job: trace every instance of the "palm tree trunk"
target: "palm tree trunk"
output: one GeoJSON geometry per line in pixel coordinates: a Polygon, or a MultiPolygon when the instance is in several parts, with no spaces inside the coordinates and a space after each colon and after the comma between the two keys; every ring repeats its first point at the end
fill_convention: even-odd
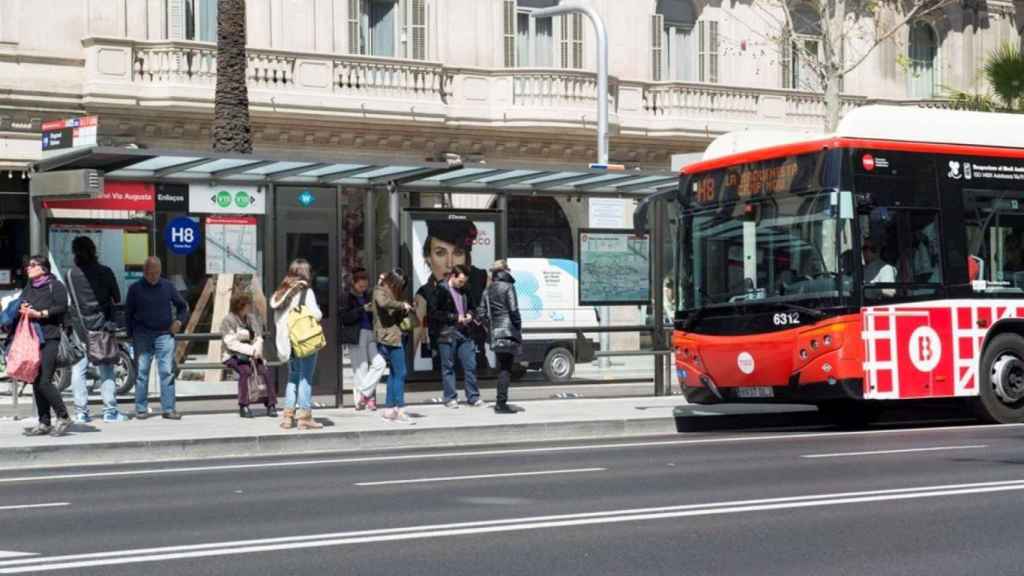
{"type": "Polygon", "coordinates": [[[218,19],[217,72],[214,119],[211,135],[212,150],[219,152],[252,153],[252,146],[246,74],[247,69],[245,0],[218,0],[218,19]]]}

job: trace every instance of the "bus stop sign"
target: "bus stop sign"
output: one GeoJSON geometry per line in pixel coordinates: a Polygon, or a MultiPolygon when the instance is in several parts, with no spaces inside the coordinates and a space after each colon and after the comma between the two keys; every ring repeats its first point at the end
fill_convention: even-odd
{"type": "Polygon", "coordinates": [[[198,247],[200,240],[200,232],[198,224],[192,218],[186,217],[179,217],[171,221],[166,227],[164,237],[166,245],[171,252],[180,255],[187,255],[193,253],[198,247]]]}

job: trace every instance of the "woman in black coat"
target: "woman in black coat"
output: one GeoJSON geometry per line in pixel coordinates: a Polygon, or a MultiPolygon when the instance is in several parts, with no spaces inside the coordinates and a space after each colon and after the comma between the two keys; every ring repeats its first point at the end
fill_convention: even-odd
{"type": "Polygon", "coordinates": [[[505,260],[496,260],[492,267],[492,280],[485,291],[476,313],[477,318],[483,319],[483,325],[489,326],[489,337],[491,348],[495,353],[499,369],[496,404],[494,409],[496,413],[510,414],[519,411],[508,404],[508,394],[511,377],[511,369],[516,357],[521,354],[522,337],[521,320],[514,284],[515,280],[509,271],[505,260]]]}
{"type": "Polygon", "coordinates": [[[68,294],[64,285],[52,274],[49,260],[46,256],[36,255],[30,258],[26,268],[28,282],[21,295],[20,314],[41,325],[43,336],[40,349],[41,365],[38,375],[32,385],[39,421],[36,426],[25,431],[27,436],[40,436],[50,434],[56,436],[64,435],[72,424],[60,393],[53,382],[64,317],[68,309],[68,294]],[[59,420],[56,425],[51,425],[51,409],[59,420]]]}

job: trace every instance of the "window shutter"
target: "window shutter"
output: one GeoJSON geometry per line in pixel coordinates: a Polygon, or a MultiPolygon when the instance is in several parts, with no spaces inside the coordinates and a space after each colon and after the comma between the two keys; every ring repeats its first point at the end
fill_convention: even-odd
{"type": "Polygon", "coordinates": [[[570,20],[566,16],[562,16],[559,18],[560,26],[560,62],[561,68],[566,69],[570,67],[570,34],[569,27],[571,24],[570,20]]]}
{"type": "Polygon", "coordinates": [[[183,40],[187,39],[188,17],[186,6],[186,0],[167,0],[167,38],[170,40],[183,40]]]}
{"type": "Polygon", "coordinates": [[[707,39],[706,21],[698,21],[698,81],[703,82],[707,82],[707,52],[706,48],[707,46],[706,37],[707,39]]]}
{"type": "Polygon", "coordinates": [[[572,15],[573,60],[573,68],[578,69],[583,69],[583,14],[576,13],[572,15]]]}
{"type": "Polygon", "coordinates": [[[517,52],[516,42],[517,28],[517,23],[516,0],[504,0],[503,5],[503,29],[504,51],[504,66],[507,68],[512,68],[517,66],[516,58],[517,52]]]}
{"type": "Polygon", "coordinates": [[[710,29],[709,40],[710,42],[708,51],[709,53],[709,69],[710,73],[709,82],[716,83],[719,81],[719,33],[718,28],[720,24],[716,21],[709,21],[708,24],[710,29]]]}
{"type": "Polygon", "coordinates": [[[781,40],[780,50],[781,54],[781,61],[782,87],[786,89],[791,89],[795,88],[793,80],[793,40],[787,31],[781,40]]]}
{"type": "Polygon", "coordinates": [[[409,31],[407,35],[411,40],[411,44],[409,58],[417,60],[426,60],[426,37],[427,29],[426,22],[427,18],[426,11],[426,0],[409,0],[410,4],[409,31]]]}
{"type": "Polygon", "coordinates": [[[348,5],[348,18],[349,50],[349,54],[362,54],[361,48],[362,44],[360,36],[361,35],[360,14],[361,0],[349,0],[348,5]]]}
{"type": "Polygon", "coordinates": [[[660,14],[653,14],[651,21],[651,47],[652,69],[652,81],[661,81],[663,73],[662,69],[664,48],[663,43],[664,17],[660,14]]]}

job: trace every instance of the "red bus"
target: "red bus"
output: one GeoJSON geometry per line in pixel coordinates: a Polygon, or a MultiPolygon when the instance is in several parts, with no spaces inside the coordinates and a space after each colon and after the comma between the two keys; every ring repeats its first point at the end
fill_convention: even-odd
{"type": "MultiPolygon", "coordinates": [[[[677,374],[687,400],[697,403],[748,401],[812,403],[837,418],[868,417],[885,401],[958,397],[975,404],[983,418],[1004,423],[1024,421],[1024,116],[910,108],[869,106],[849,112],[834,135],[716,156],[714,143],[702,161],[682,168],[680,187],[669,198],[679,234],[674,249],[676,313],[673,341],[677,374]]],[[[726,147],[744,143],[743,135],[727,138],[726,147]]]]}

